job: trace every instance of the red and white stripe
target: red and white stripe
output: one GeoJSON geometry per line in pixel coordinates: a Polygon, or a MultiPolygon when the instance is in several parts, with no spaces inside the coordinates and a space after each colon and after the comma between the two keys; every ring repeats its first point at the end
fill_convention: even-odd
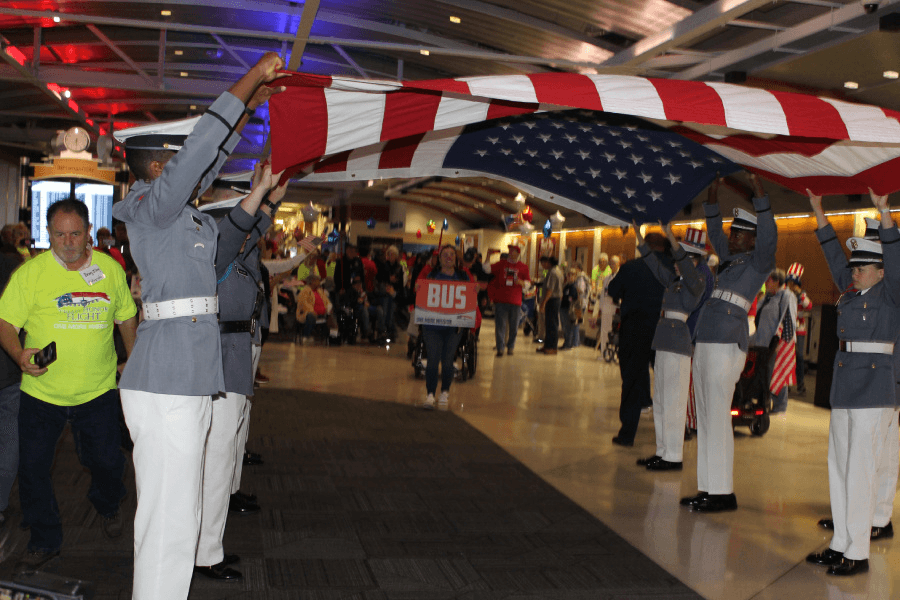
{"type": "MultiPolygon", "coordinates": [[[[900,113],[870,106],[852,104],[831,99],[717,83],[650,79],[618,75],[549,74],[479,77],[411,82],[378,81],[299,74],[277,80],[288,90],[271,98],[272,138],[275,170],[309,164],[320,157],[413,135],[465,125],[499,117],[564,107],[607,111],[662,121],[704,125],[725,129],[710,132],[718,138],[737,132],[818,141],[823,151],[837,141],[900,145],[900,113]]],[[[872,160],[892,161],[900,155],[900,149],[841,144],[850,156],[863,156],[846,167],[847,153],[825,154],[819,162],[828,166],[826,176],[843,177],[872,168],[872,160]]],[[[822,176],[819,165],[805,166],[802,151],[789,170],[775,168],[779,160],[767,162],[750,148],[740,160],[726,154],[735,150],[723,145],[723,155],[754,169],[785,178],[822,176]]],[[[753,140],[772,147],[776,140],[753,140]]]]}
{"type": "Polygon", "coordinates": [[[776,346],[776,354],[775,363],[770,383],[770,391],[775,394],[779,393],[783,387],[796,384],[796,347],[794,341],[787,342],[779,340],[776,346]]]}

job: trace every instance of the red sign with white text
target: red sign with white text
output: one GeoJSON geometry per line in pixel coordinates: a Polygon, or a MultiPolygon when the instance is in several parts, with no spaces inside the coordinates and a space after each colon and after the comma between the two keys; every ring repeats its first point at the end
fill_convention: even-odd
{"type": "Polygon", "coordinates": [[[416,298],[415,323],[418,324],[457,327],[474,327],[476,323],[477,291],[477,283],[465,281],[431,280],[426,279],[420,282],[417,289],[416,298]]]}

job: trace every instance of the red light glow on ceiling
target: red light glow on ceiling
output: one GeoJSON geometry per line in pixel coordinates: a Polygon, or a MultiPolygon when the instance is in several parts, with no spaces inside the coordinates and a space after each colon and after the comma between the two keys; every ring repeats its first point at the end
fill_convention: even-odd
{"type": "Polygon", "coordinates": [[[10,45],[5,48],[6,54],[10,56],[14,60],[21,65],[24,66],[26,61],[26,57],[17,47],[10,45]]]}

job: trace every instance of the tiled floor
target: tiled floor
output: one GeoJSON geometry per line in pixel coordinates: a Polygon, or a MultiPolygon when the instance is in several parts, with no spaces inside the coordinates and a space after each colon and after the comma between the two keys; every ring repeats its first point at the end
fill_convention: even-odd
{"type": "MultiPolygon", "coordinates": [[[[610,444],[618,426],[618,367],[597,360],[595,351],[585,346],[553,356],[537,355],[529,338],[521,338],[514,356],[494,357],[491,321],[485,323],[475,379],[453,385],[450,414],[421,412],[411,407],[424,396],[424,381],[415,379],[403,344],[389,348],[301,346],[273,340],[263,350],[262,368],[273,380],[254,411],[251,446],[270,458],[268,464],[245,472],[245,491],[257,491],[266,506],[259,516],[230,519],[225,547],[239,554],[246,581],[239,586],[196,580],[190,597],[198,600],[458,598],[655,598],[669,600],[694,596],[667,573],[707,599],[877,600],[900,597],[900,551],[892,539],[873,544],[869,574],[837,580],[803,561],[806,554],[826,546],[830,537],[815,521],[829,515],[826,460],[828,411],[793,400],[786,416],[776,418],[765,437],[751,437],[745,427],[736,431],[736,488],[738,512],[712,515],[694,514],[678,505],[680,496],[695,493],[695,442],[686,443],[685,471],[654,474],[634,465],[635,459],[653,454],[652,415],[643,416],[635,447],[627,450],[610,444]],[[475,471],[490,489],[488,505],[464,501],[453,481],[475,471]],[[576,506],[578,505],[662,568],[652,566],[576,506]],[[481,531],[494,532],[482,541],[484,556],[470,549],[481,531]],[[410,469],[431,480],[408,489],[410,469]],[[528,482],[526,467],[544,481],[528,482]]],[[[49,570],[99,581],[98,598],[124,600],[130,597],[131,527],[113,544],[103,538],[96,515],[84,499],[88,478],[75,461],[70,438],[61,444],[54,473],[67,536],[62,555],[49,570]]],[[[26,538],[14,516],[0,534],[0,579],[6,578],[26,538]]],[[[133,492],[122,511],[133,516],[133,492]]]]}
{"type": "MultiPolygon", "coordinates": [[[[900,543],[889,540],[873,543],[869,573],[844,580],[825,576],[824,569],[804,563],[805,554],[826,547],[831,535],[815,526],[819,517],[830,516],[826,465],[828,412],[803,401],[792,400],[787,414],[775,417],[767,435],[753,438],[745,427],[735,431],[735,489],[740,508],[737,512],[711,515],[694,514],[677,505],[679,497],[696,492],[696,442],[686,443],[684,472],[654,474],[634,465],[635,459],[654,454],[652,415],[643,416],[635,447],[627,450],[610,444],[618,428],[618,400],[620,381],[617,367],[598,360],[594,351],[586,346],[554,356],[537,355],[529,338],[520,337],[514,356],[494,357],[492,324],[487,320],[481,338],[478,371],[473,381],[455,383],[451,391],[451,409],[695,591],[710,599],[883,599],[900,597],[900,543]]],[[[415,379],[405,355],[405,343],[386,349],[363,346],[334,348],[268,343],[263,354],[263,369],[283,386],[338,393],[375,400],[413,404],[424,396],[424,382],[415,379]]]]}

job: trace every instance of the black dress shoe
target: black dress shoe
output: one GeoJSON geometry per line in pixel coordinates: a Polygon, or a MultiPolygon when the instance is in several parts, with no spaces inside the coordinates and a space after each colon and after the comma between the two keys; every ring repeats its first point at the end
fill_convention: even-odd
{"type": "Polygon", "coordinates": [[[210,566],[194,566],[194,572],[205,576],[211,579],[223,581],[238,581],[242,580],[242,574],[236,570],[226,566],[222,563],[210,566]]]}
{"type": "Polygon", "coordinates": [[[264,464],[260,454],[252,452],[245,451],[243,458],[243,466],[255,466],[264,464]]]}
{"type": "Polygon", "coordinates": [[[643,466],[647,467],[648,465],[661,459],[661,456],[655,455],[647,458],[638,459],[635,463],[639,466],[643,466]]]}
{"type": "Polygon", "coordinates": [[[634,443],[634,440],[628,440],[620,436],[616,436],[612,438],[612,442],[617,445],[627,447],[633,447],[634,443]]]}
{"type": "Polygon", "coordinates": [[[885,539],[892,538],[894,534],[892,524],[890,521],[886,526],[880,527],[872,526],[870,538],[872,540],[885,539]]]}
{"type": "Polygon", "coordinates": [[[229,512],[246,515],[258,513],[260,510],[260,506],[254,502],[241,495],[236,494],[232,494],[229,503],[229,512]]]}
{"type": "Polygon", "coordinates": [[[249,502],[256,503],[257,501],[257,495],[253,494],[248,494],[238,491],[231,495],[233,496],[237,496],[244,500],[249,502]]]}
{"type": "Polygon", "coordinates": [[[840,563],[843,558],[843,553],[835,551],[829,548],[821,552],[811,553],[806,557],[806,561],[810,563],[825,566],[832,566],[840,563]]]}
{"type": "Polygon", "coordinates": [[[737,509],[736,495],[732,494],[725,494],[715,495],[709,494],[690,506],[692,510],[700,512],[715,512],[732,511],[737,509]]]}
{"type": "Polygon", "coordinates": [[[683,469],[683,462],[672,462],[661,459],[659,460],[649,464],[646,466],[648,470],[655,471],[679,471],[683,469]]]}
{"type": "Polygon", "coordinates": [[[224,554],[223,562],[219,563],[223,566],[228,566],[240,562],[240,557],[235,554],[224,554]]]}
{"type": "Polygon", "coordinates": [[[817,524],[821,527],[830,530],[834,530],[834,523],[832,519],[828,519],[822,518],[824,519],[819,520],[817,524]]]}
{"type": "Polygon", "coordinates": [[[695,496],[684,497],[680,501],[681,506],[692,506],[694,505],[708,496],[708,492],[700,492],[695,496]]]}
{"type": "Polygon", "coordinates": [[[830,567],[826,572],[828,575],[843,576],[849,576],[869,571],[869,563],[868,559],[853,560],[853,559],[842,558],[840,562],[830,567]]]}

